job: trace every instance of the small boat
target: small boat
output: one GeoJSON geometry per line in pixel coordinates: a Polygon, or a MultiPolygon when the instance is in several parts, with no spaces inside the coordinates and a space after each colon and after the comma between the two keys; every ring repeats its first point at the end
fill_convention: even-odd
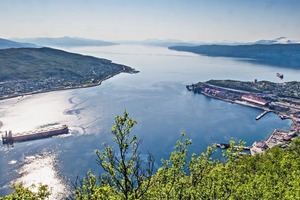
{"type": "Polygon", "coordinates": [[[283,79],[284,75],[279,73],[278,73],[275,75],[281,79],[283,79]]]}

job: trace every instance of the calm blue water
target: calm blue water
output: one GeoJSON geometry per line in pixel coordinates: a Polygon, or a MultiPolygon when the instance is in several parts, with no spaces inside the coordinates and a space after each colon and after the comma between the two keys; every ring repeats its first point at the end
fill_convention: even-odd
{"type": "Polygon", "coordinates": [[[169,156],[177,139],[182,131],[186,132],[186,136],[194,141],[189,151],[199,153],[205,151],[206,147],[215,142],[228,142],[230,138],[245,140],[249,146],[255,141],[265,139],[275,128],[290,129],[290,120],[282,121],[275,114],[270,113],[257,122],[254,118],[262,112],[255,109],[211,99],[201,95],[196,95],[186,90],[184,85],[211,79],[268,80],[277,82],[281,81],[275,76],[276,72],[284,73],[285,77],[283,81],[296,80],[300,75],[299,71],[253,64],[232,59],[206,57],[188,53],[172,51],[159,47],[121,45],[108,47],[91,47],[66,49],[70,51],[110,59],[117,63],[121,63],[132,67],[142,72],[135,74],[120,74],[104,82],[99,86],[90,88],[53,92],[2,101],[0,103],[0,120],[4,123],[0,131],[9,130],[16,132],[34,129],[44,125],[56,123],[68,124],[72,133],[68,136],[16,144],[12,148],[0,147],[0,195],[8,194],[11,181],[23,181],[26,185],[42,182],[53,187],[53,199],[62,197],[67,194],[70,187],[70,182],[74,182],[77,175],[82,176],[89,170],[100,173],[100,167],[96,165],[94,151],[96,149],[103,149],[103,142],[112,143],[110,131],[115,116],[122,114],[125,109],[129,112],[131,117],[138,121],[132,132],[144,141],[141,146],[142,156],[146,158],[146,152],[151,152],[156,157],[156,166],[160,166],[160,160],[169,156]]]}

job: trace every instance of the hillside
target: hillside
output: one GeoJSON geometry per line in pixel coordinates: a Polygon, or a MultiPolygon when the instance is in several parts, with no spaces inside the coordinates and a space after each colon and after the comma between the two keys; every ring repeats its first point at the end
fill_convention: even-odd
{"type": "Polygon", "coordinates": [[[300,44],[272,44],[268,45],[258,44],[252,45],[237,45],[233,46],[225,45],[205,45],[189,47],[190,46],[173,46],[168,48],[172,50],[183,51],[191,52],[208,56],[220,57],[229,57],[240,58],[244,59],[244,61],[274,66],[291,68],[296,69],[300,69],[300,44]]]}
{"type": "Polygon", "coordinates": [[[28,43],[25,43],[17,42],[5,39],[0,38],[0,49],[16,48],[32,47],[33,48],[38,47],[34,44],[28,43]]]}
{"type": "Polygon", "coordinates": [[[89,56],[85,56],[78,54],[70,53],[60,50],[48,48],[21,48],[19,49],[8,49],[0,50],[0,98],[16,96],[28,93],[41,92],[58,89],[82,87],[83,86],[91,86],[99,84],[105,79],[122,72],[126,72],[131,73],[135,71],[131,68],[123,65],[113,63],[109,60],[89,56]]]}

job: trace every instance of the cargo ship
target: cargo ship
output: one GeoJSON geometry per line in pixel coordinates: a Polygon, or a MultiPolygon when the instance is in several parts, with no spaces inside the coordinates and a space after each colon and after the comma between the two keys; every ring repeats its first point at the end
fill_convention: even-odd
{"type": "Polygon", "coordinates": [[[14,136],[13,137],[12,131],[7,132],[6,130],[4,137],[2,134],[2,143],[5,144],[12,144],[18,142],[24,142],[34,140],[42,139],[50,137],[69,133],[69,130],[67,125],[61,125],[61,126],[35,130],[36,131],[25,132],[21,134],[17,134],[14,136]]]}

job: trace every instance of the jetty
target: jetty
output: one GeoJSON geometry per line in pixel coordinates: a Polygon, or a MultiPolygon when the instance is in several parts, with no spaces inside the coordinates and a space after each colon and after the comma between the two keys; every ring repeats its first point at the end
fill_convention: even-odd
{"type": "Polygon", "coordinates": [[[257,120],[261,119],[264,115],[268,113],[270,111],[264,111],[264,112],[257,116],[256,119],[257,120]]]}
{"type": "Polygon", "coordinates": [[[69,133],[69,130],[67,125],[61,125],[61,126],[35,130],[35,131],[26,132],[13,135],[12,131],[7,132],[6,130],[4,137],[2,134],[2,143],[5,144],[12,145],[13,143],[20,142],[24,142],[34,140],[42,139],[60,135],[69,133]]]}
{"type": "MultiPolygon", "coordinates": [[[[222,149],[225,149],[230,148],[230,144],[222,143],[217,143],[216,146],[222,149]]],[[[238,146],[236,145],[231,147],[234,149],[236,149],[249,150],[252,148],[248,146],[238,146]]]]}

